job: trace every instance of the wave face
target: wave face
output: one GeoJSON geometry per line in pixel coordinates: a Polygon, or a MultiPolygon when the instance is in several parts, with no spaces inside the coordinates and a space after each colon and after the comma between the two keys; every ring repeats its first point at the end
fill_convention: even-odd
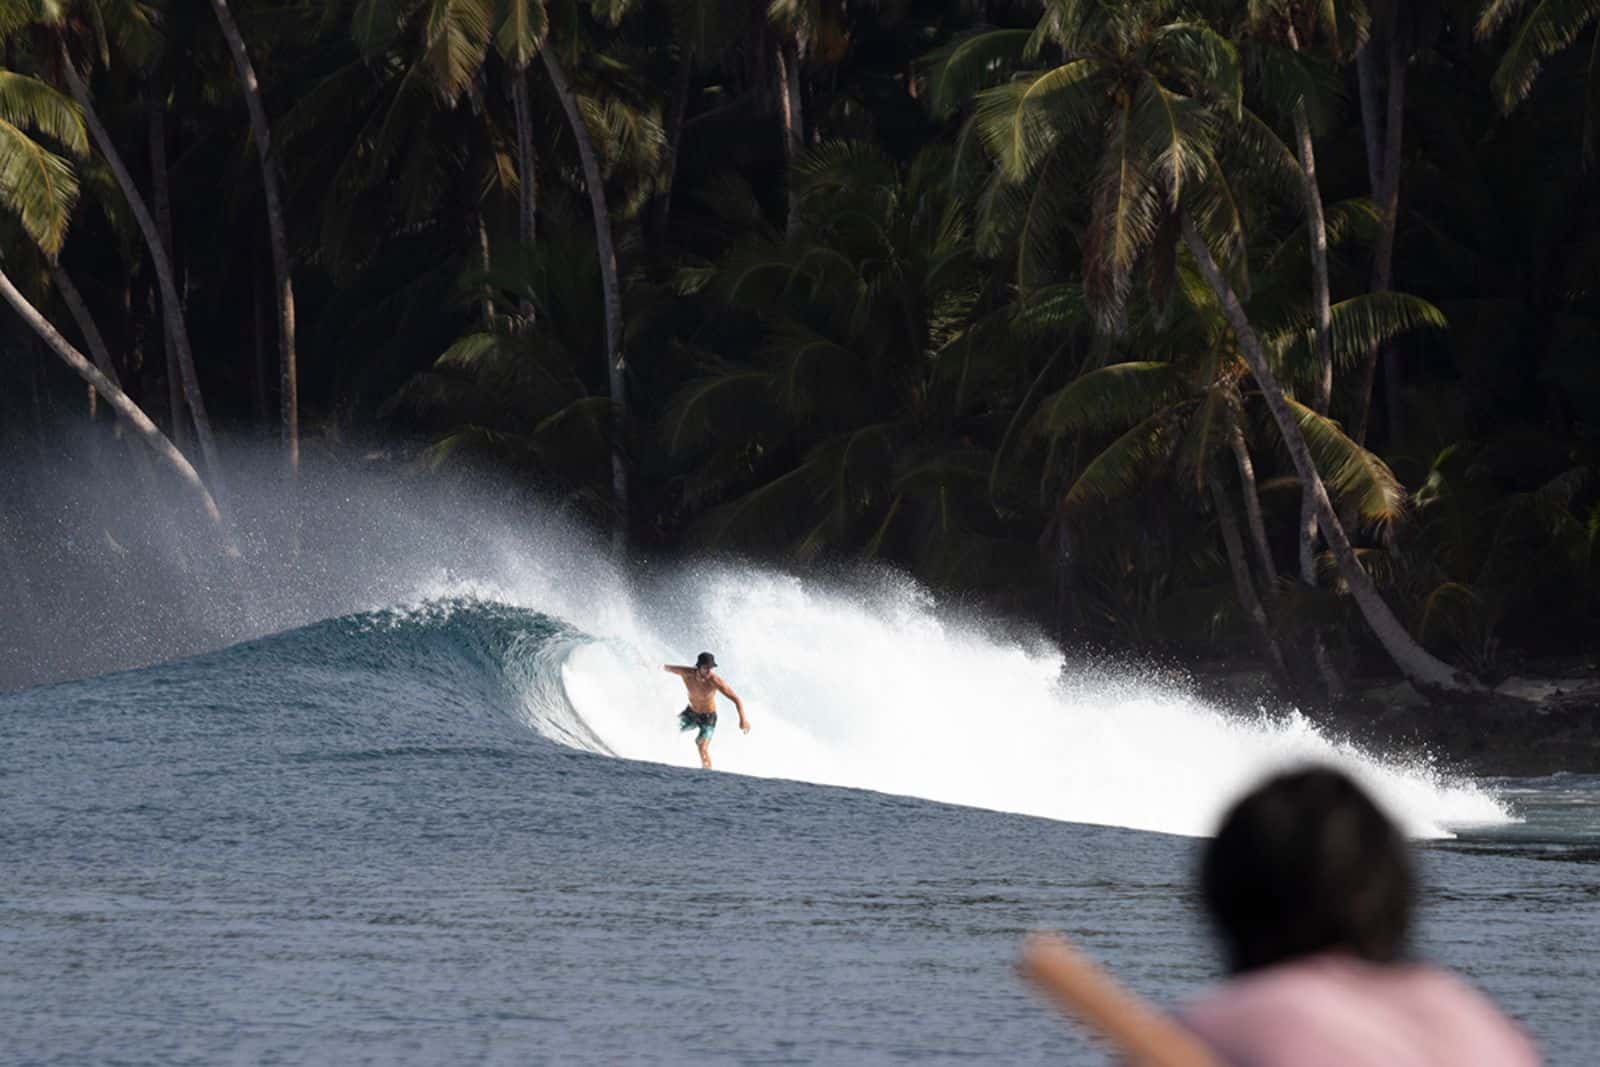
{"type": "Polygon", "coordinates": [[[1175,686],[1126,674],[1074,671],[1049,643],[996,639],[978,623],[948,617],[929,596],[909,584],[885,580],[870,590],[830,591],[769,573],[723,568],[681,581],[660,610],[570,649],[561,666],[565,699],[606,753],[691,767],[698,760],[692,744],[676,730],[682,683],[658,669],[662,662],[688,663],[702,646],[716,652],[721,674],[745,701],[754,729],[742,737],[726,701],[712,752],[718,770],[869,789],[1050,818],[1193,835],[1210,833],[1233,798],[1273,770],[1313,759],[1338,764],[1366,785],[1413,837],[1449,836],[1452,827],[1507,822],[1510,814],[1496,798],[1475,783],[1451,779],[1428,765],[1389,763],[1325,736],[1303,717],[1241,719],[1208,706],[1175,686]]]}
{"type": "Polygon", "coordinates": [[[742,736],[726,700],[712,753],[719,771],[873,790],[1055,819],[1192,835],[1209,834],[1231,799],[1273,770],[1312,760],[1338,764],[1367,785],[1410,835],[1449,837],[1453,828],[1509,822],[1507,807],[1481,785],[1445,775],[1428,765],[1390,762],[1328,737],[1300,715],[1239,717],[1202,703],[1172,684],[1128,675],[1073,670],[1049,643],[997,638],[976,621],[952,617],[913,584],[887,579],[842,591],[750,568],[720,568],[687,574],[634,598],[600,587],[562,598],[544,581],[535,596],[566,601],[550,614],[518,603],[513,589],[455,585],[417,608],[379,613],[342,623],[349,639],[375,640],[383,630],[386,653],[364,653],[377,669],[442,673],[444,680],[429,687],[494,706],[551,741],[597,754],[689,767],[699,762],[692,743],[676,726],[684,689],[660,665],[690,662],[703,647],[716,651],[722,675],[745,701],[754,731],[742,736]],[[471,664],[444,669],[416,651],[423,638],[471,664]]]}
{"type": "MultiPolygon", "coordinates": [[[[588,533],[549,509],[472,486],[440,487],[310,468],[292,493],[273,476],[275,455],[263,454],[235,500],[245,559],[228,562],[205,550],[207,533],[174,525],[189,509],[118,497],[115,482],[92,487],[64,470],[5,495],[27,506],[0,516],[1,591],[16,610],[0,613],[0,690],[166,661],[165,673],[136,672],[83,683],[157,718],[167,709],[160,686],[184,684],[202,707],[280,709],[271,729],[319,731],[326,721],[370,731],[372,744],[541,736],[576,750],[682,766],[698,765],[693,745],[675,729],[684,690],[659,668],[714,650],[725,677],[747,702],[754,730],[743,737],[727,714],[712,748],[718,770],[875,790],[1060,819],[1187,834],[1206,834],[1231,799],[1268,771],[1309,759],[1337,762],[1366,783],[1413,836],[1443,836],[1453,827],[1507,822],[1507,810],[1482,787],[1417,766],[1371,757],[1324,735],[1301,717],[1236,717],[1198,701],[1180,687],[1130,670],[1079,668],[1046,641],[1013,635],[936,602],[911,582],[878,573],[806,580],[737,564],[687,568],[626,582],[588,533]]],[[[284,745],[317,744],[309,737],[283,736],[284,745]]]]}

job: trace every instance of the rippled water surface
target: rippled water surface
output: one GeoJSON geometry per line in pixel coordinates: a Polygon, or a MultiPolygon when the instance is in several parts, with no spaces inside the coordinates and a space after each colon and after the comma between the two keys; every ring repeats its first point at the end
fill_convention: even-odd
{"type": "MultiPolygon", "coordinates": [[[[407,1062],[1100,1062],[1099,1053],[1030,998],[1009,971],[1021,933],[1040,925],[1067,930],[1139,990],[1171,1004],[1201,989],[1220,970],[1191,896],[1196,838],[995,811],[771,776],[711,772],[605,754],[625,745],[573,672],[592,642],[545,616],[480,605],[463,617],[343,619],[163,667],[0,695],[0,1001],[6,1008],[0,1060],[22,1063],[407,1062]]],[[[1560,777],[1396,790],[1422,821],[1487,810],[1499,817],[1418,847],[1427,886],[1420,951],[1471,976],[1532,1031],[1552,1063],[1589,1064],[1600,1044],[1600,780],[1560,777]]],[[[1171,786],[1145,771],[1128,738],[1084,734],[1083,745],[1098,744],[1114,796],[1156,795],[1171,786]]],[[[713,748],[735,762],[764,736],[724,728],[713,748]]],[[[928,789],[977,789],[952,761],[928,789]]],[[[693,750],[671,731],[668,705],[659,741],[687,763],[693,750]]],[[[962,743],[1028,744],[993,726],[962,743]]],[[[1160,821],[1159,808],[1140,804],[1127,823],[1160,821]]],[[[1090,813],[1115,822],[1113,805],[1090,813]]]]}

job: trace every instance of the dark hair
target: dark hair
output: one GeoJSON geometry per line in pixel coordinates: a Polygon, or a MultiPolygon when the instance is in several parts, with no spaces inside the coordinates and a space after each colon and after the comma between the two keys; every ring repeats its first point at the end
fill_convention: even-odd
{"type": "Polygon", "coordinates": [[[1241,973],[1324,950],[1338,949],[1376,963],[1392,962],[1404,956],[1412,906],[1413,882],[1407,845],[1393,824],[1349,777],[1332,769],[1312,768],[1276,775],[1232,806],[1203,855],[1201,877],[1205,908],[1227,951],[1232,972],[1241,973]]]}

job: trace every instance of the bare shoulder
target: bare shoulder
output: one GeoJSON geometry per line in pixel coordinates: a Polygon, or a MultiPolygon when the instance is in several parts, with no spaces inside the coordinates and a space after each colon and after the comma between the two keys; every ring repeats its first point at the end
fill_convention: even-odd
{"type": "Polygon", "coordinates": [[[731,697],[734,693],[728,684],[720,675],[713,672],[710,676],[710,681],[718,690],[731,697]]]}

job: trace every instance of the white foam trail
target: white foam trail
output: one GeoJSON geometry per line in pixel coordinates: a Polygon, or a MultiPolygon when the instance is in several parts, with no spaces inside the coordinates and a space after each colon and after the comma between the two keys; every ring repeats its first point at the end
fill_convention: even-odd
{"type": "MultiPolygon", "coordinates": [[[[1061,653],[1042,643],[1029,648],[943,617],[924,593],[902,582],[837,594],[789,577],[745,569],[724,569],[694,576],[635,612],[598,589],[568,600],[569,619],[602,641],[573,649],[561,668],[567,699],[605,751],[628,758],[695,767],[695,747],[677,728],[676,713],[685,704],[682,684],[659,669],[662,662],[688,663],[701,648],[715,650],[723,676],[746,701],[754,732],[744,737],[726,700],[712,751],[718,770],[856,787],[1053,818],[1194,835],[1210,833],[1228,804],[1266,774],[1311,760],[1336,764],[1362,782],[1407,832],[1416,837],[1449,836],[1451,827],[1511,821],[1506,808],[1476,783],[1446,779],[1429,767],[1386,763],[1323,736],[1303,717],[1249,722],[1225,715],[1170,686],[1133,678],[1064,678],[1061,653]]],[[[572,744],[572,730],[542,727],[552,737],[572,744]]],[[[530,606],[553,610],[548,586],[530,606]]]]}

